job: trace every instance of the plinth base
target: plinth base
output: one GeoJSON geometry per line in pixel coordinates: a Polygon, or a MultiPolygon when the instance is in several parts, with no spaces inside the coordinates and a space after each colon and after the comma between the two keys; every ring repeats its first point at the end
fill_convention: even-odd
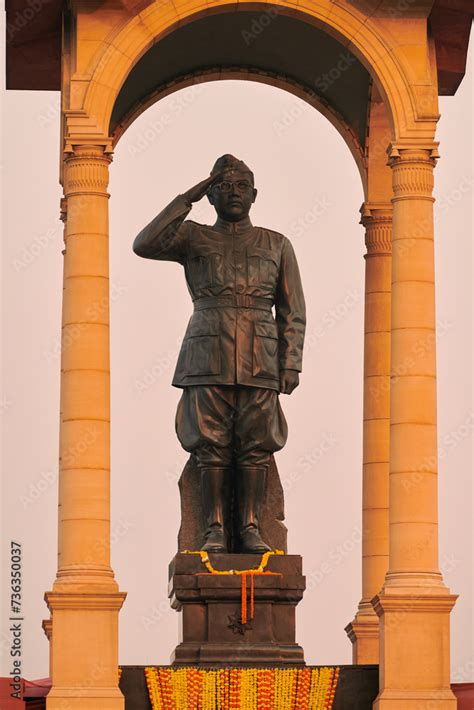
{"type": "MultiPolygon", "coordinates": [[[[266,571],[274,573],[254,576],[254,617],[246,624],[242,624],[241,589],[242,579],[240,575],[217,575],[207,572],[198,555],[180,553],[175,556],[169,567],[169,593],[172,607],[182,613],[181,640],[171,658],[173,665],[231,665],[253,666],[273,664],[292,665],[304,665],[304,650],[295,642],[295,607],[302,598],[305,587],[305,579],[302,573],[302,557],[295,555],[271,556],[266,571]]],[[[211,563],[216,570],[244,570],[258,567],[261,560],[261,555],[231,554],[209,555],[211,563]]]]}
{"type": "Polygon", "coordinates": [[[388,692],[386,691],[376,699],[373,705],[373,710],[399,710],[401,707],[404,710],[420,710],[420,708],[433,708],[433,710],[457,710],[458,704],[456,697],[450,689],[435,691],[419,691],[415,693],[408,691],[388,692]]]}
{"type": "Polygon", "coordinates": [[[47,710],[63,710],[66,708],[69,710],[96,710],[100,707],[101,710],[124,710],[125,706],[125,700],[123,695],[118,687],[102,688],[89,688],[79,687],[69,688],[59,687],[50,690],[46,699],[46,704],[47,710]]]}

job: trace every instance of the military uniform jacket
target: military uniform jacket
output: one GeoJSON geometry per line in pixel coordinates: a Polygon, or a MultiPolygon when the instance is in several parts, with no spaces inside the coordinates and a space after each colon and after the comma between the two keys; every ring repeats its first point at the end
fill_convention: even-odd
{"type": "Polygon", "coordinates": [[[194,312],[190,319],[181,348],[172,384],[178,387],[193,385],[245,385],[279,390],[279,371],[285,369],[301,371],[305,324],[305,303],[297,261],[290,241],[283,235],[268,229],[253,226],[249,218],[233,223],[218,218],[215,225],[207,226],[185,219],[192,206],[180,194],[138,235],[137,240],[143,237],[153,242],[153,249],[147,248],[146,257],[159,260],[176,261],[183,265],[187,283],[194,305],[194,312]]]}

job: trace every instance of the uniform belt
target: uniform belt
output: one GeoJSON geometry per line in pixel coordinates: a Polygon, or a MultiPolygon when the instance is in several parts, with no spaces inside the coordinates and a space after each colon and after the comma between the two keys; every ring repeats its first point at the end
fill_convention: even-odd
{"type": "Polygon", "coordinates": [[[194,309],[198,310],[221,307],[247,308],[271,311],[273,303],[271,299],[243,294],[230,294],[232,295],[203,297],[199,298],[194,301],[194,309]]]}

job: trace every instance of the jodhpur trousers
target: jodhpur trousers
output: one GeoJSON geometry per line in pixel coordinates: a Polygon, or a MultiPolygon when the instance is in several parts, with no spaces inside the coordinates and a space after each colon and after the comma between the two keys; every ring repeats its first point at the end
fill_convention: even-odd
{"type": "Polygon", "coordinates": [[[176,419],[176,430],[179,441],[185,450],[195,455],[199,467],[228,467],[233,463],[238,466],[267,466],[272,453],[282,449],[287,439],[287,424],[279,400],[279,395],[275,390],[249,386],[233,385],[196,385],[185,387],[177,408],[176,419]]]}

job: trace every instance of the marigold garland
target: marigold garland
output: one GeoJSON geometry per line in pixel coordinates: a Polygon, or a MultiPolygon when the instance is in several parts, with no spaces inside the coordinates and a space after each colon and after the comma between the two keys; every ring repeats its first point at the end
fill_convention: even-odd
{"type": "Polygon", "coordinates": [[[280,573],[271,572],[266,570],[269,560],[272,555],[284,555],[284,551],[276,549],[268,551],[263,554],[259,565],[255,568],[244,570],[217,570],[212,566],[207,551],[195,551],[185,550],[182,554],[194,554],[199,555],[209,574],[220,575],[239,575],[242,577],[241,584],[241,623],[245,625],[254,618],[255,605],[254,602],[254,577],[257,575],[279,575],[280,573]],[[247,577],[250,577],[250,598],[249,603],[247,606],[247,577]]]}
{"type": "Polygon", "coordinates": [[[333,704],[339,676],[339,668],[240,668],[204,669],[193,667],[180,668],[160,667],[146,667],[145,672],[150,702],[153,710],[331,710],[333,704]]]}
{"type": "Polygon", "coordinates": [[[209,559],[208,553],[205,551],[193,551],[187,550],[183,551],[183,554],[195,554],[200,556],[201,560],[210,574],[220,574],[224,575],[233,574],[238,575],[246,573],[260,573],[264,572],[269,560],[272,555],[285,555],[284,551],[276,549],[265,552],[262,556],[260,564],[255,568],[247,570],[216,570],[212,565],[209,559]]]}
{"type": "MultiPolygon", "coordinates": [[[[180,668],[160,667],[145,667],[145,675],[152,710],[331,710],[333,704],[339,676],[339,668],[242,668],[204,669],[193,667],[180,668]]],[[[189,554],[199,554],[208,574],[231,575],[241,575],[241,623],[245,624],[254,617],[254,576],[264,574],[278,574],[266,570],[271,554],[284,554],[280,549],[263,553],[260,564],[256,568],[247,570],[215,570],[205,551],[184,551],[189,554]],[[250,578],[250,600],[247,599],[247,577],[250,578]]],[[[119,667],[119,680],[122,671],[119,667]]]]}

